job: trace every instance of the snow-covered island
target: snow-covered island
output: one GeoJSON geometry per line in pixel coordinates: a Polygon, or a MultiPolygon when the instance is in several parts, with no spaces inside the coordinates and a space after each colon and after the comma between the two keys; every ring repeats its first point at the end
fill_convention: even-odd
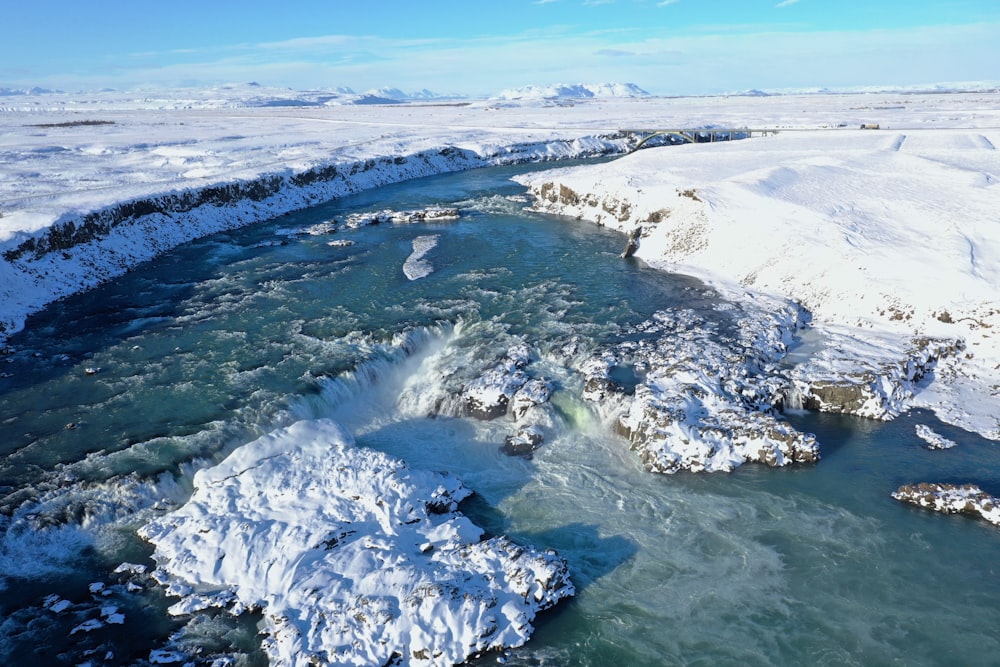
{"type": "Polygon", "coordinates": [[[534,615],[574,593],[566,563],[553,552],[520,547],[502,536],[483,540],[483,532],[457,510],[457,503],[471,493],[454,477],[408,468],[405,463],[374,451],[355,447],[349,434],[331,421],[301,421],[237,449],[223,463],[196,473],[194,494],[186,504],[143,527],[139,533],[155,545],[159,570],[153,574],[181,598],[171,610],[181,615],[216,606],[239,613],[248,609],[261,609],[268,638],[263,645],[272,665],[338,664],[349,665],[453,665],[483,651],[521,645],[530,637],[534,615]]]}

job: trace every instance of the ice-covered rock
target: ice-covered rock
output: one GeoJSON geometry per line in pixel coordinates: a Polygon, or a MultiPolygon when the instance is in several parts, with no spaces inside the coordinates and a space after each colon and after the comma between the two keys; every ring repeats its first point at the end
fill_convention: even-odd
{"type": "Polygon", "coordinates": [[[188,657],[183,654],[176,651],[158,649],[150,652],[149,661],[152,664],[176,664],[184,662],[188,657]]]}
{"type": "Polygon", "coordinates": [[[513,395],[509,405],[511,414],[515,420],[519,421],[526,417],[532,409],[548,402],[552,394],[552,385],[544,380],[533,378],[524,383],[513,395]]]}
{"type": "Polygon", "coordinates": [[[507,414],[510,403],[514,397],[531,378],[523,369],[531,362],[532,355],[529,348],[523,344],[514,347],[492,367],[465,385],[462,391],[462,400],[466,414],[479,419],[492,420],[507,414]]]}
{"type": "Polygon", "coordinates": [[[385,209],[380,211],[351,214],[343,221],[343,226],[350,229],[358,228],[375,224],[398,224],[455,220],[459,218],[460,214],[458,208],[442,207],[428,207],[423,209],[397,211],[390,209],[385,209]]]}
{"type": "Polygon", "coordinates": [[[98,619],[90,619],[72,628],[69,634],[72,636],[80,632],[86,632],[88,633],[104,627],[104,623],[98,619]]]}
{"type": "Polygon", "coordinates": [[[57,614],[62,612],[69,608],[72,604],[69,600],[64,599],[55,594],[46,597],[43,603],[43,607],[57,614]]]}
{"type": "Polygon", "coordinates": [[[773,364],[785,351],[786,341],[798,323],[793,308],[777,316],[762,311],[734,313],[735,321],[725,330],[691,310],[661,311],[629,333],[624,342],[599,352],[582,366],[585,379],[584,397],[595,403],[603,417],[612,421],[651,471],[666,473],[682,471],[729,471],[745,462],[758,462],[773,466],[817,461],[820,453],[813,435],[799,432],[776,415],[787,381],[773,364]],[[614,377],[624,371],[632,375],[628,384],[614,377]]]}
{"type": "Polygon", "coordinates": [[[330,421],[299,422],[241,447],[220,464],[195,475],[195,492],[186,505],[145,525],[139,533],[156,546],[154,555],[165,581],[178,581],[192,604],[175,606],[174,612],[188,612],[203,605],[261,609],[267,638],[263,645],[272,665],[342,664],[347,665],[453,665],[481,651],[523,644],[530,635],[535,614],[574,592],[565,562],[553,552],[523,548],[502,537],[481,541],[482,531],[457,511],[457,503],[470,493],[454,477],[408,468],[405,463],[381,453],[355,447],[350,436],[330,421]]]}
{"type": "Polygon", "coordinates": [[[501,449],[504,453],[513,456],[519,456],[530,457],[533,451],[539,447],[544,440],[544,436],[540,428],[535,425],[520,426],[514,434],[506,436],[504,444],[501,449]]]}
{"type": "Polygon", "coordinates": [[[894,499],[946,514],[963,514],[983,519],[1000,527],[1000,499],[990,495],[974,484],[961,484],[920,483],[912,485],[903,485],[891,495],[894,499]]]}
{"type": "Polygon", "coordinates": [[[957,355],[966,347],[961,339],[920,337],[916,338],[870,334],[863,340],[832,326],[827,328],[826,346],[790,371],[796,406],[823,412],[842,413],[883,420],[892,420],[907,409],[909,401],[917,391],[917,383],[935,368],[939,360],[957,355]]]}

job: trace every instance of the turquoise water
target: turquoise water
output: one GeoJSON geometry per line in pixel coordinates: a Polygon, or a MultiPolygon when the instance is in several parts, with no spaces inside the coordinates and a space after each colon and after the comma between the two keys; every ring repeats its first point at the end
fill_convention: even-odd
{"type": "Polygon", "coordinates": [[[995,664],[1000,646],[1000,580],[994,562],[1000,532],[986,524],[909,509],[888,496],[901,484],[919,481],[971,481],[997,492],[1000,474],[995,445],[914,412],[888,424],[828,415],[789,415],[797,427],[817,434],[824,456],[819,465],[777,470],[748,465],[731,474],[661,476],[648,473],[580,398],[580,378],[554,360],[567,345],[586,350],[621,337],[623,328],[663,308],[689,307],[726,326],[717,295],[693,278],[660,273],[619,257],[624,238],[586,223],[525,213],[508,178],[517,169],[497,169],[436,177],[373,191],[184,246],[97,290],[60,302],[31,320],[0,365],[0,651],[6,664],[145,664],[154,648],[202,648],[201,663],[232,654],[239,664],[261,664],[252,622],[214,614],[175,620],[164,611],[170,602],[156,586],[133,592],[111,571],[122,561],[149,563],[149,549],[132,532],[168,501],[183,502],[193,473],[261,434],[300,418],[333,417],[352,429],[360,444],[403,457],[413,466],[455,472],[478,494],[464,508],[480,525],[529,545],[557,548],[570,564],[579,595],[540,618],[532,642],[504,656],[514,665],[886,665],[995,664]],[[538,366],[555,384],[560,429],[527,461],[498,451],[511,424],[429,416],[428,398],[470,369],[484,369],[517,342],[528,342],[542,354],[538,366]],[[317,236],[281,234],[354,212],[456,204],[464,215],[454,222],[378,226],[317,236]],[[400,270],[417,237],[438,240],[426,257],[435,270],[412,282],[400,270]],[[955,450],[927,451],[913,432],[923,422],[959,443],[955,450]],[[124,623],[68,634],[112,603],[124,614],[124,623]],[[51,594],[72,604],[60,615],[44,607],[51,594]],[[330,247],[333,239],[355,241],[348,247],[330,247]]]}

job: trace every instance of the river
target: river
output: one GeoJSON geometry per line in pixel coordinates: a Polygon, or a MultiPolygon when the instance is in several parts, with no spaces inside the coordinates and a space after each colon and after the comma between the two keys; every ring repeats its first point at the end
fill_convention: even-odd
{"type": "Polygon", "coordinates": [[[1000,535],[992,526],[903,507],[888,495],[901,484],[920,480],[1000,483],[994,445],[918,412],[887,423],[813,413],[787,416],[799,429],[816,433],[823,457],[819,464],[777,469],[747,464],[733,473],[660,475],[646,472],[626,444],[580,398],[580,379],[553,360],[569,344],[584,351],[616,339],[661,308],[690,308],[712,322],[724,317],[720,297],[701,282],[621,259],[622,236],[586,223],[525,212],[522,188],[507,180],[523,166],[443,175],[373,190],[183,246],[98,289],[65,299],[30,319],[0,362],[0,649],[5,664],[148,665],[152,649],[202,650],[197,665],[228,656],[237,664],[262,664],[253,619],[208,613],[176,620],[165,612],[171,600],[157,587],[133,590],[112,572],[122,561],[150,564],[151,547],[134,535],[138,526],[190,494],[192,474],[252,439],[298,419],[330,417],[353,431],[359,445],[401,457],[413,467],[452,471],[477,494],[461,508],[480,526],[529,546],[555,548],[569,563],[578,594],[538,619],[532,640],[503,658],[512,665],[988,665],[1000,654],[1000,578],[994,563],[1000,535]],[[540,352],[539,365],[554,384],[559,427],[529,459],[500,452],[510,422],[429,416],[443,384],[469,369],[485,367],[524,341],[540,352]],[[325,234],[291,233],[355,212],[432,206],[458,206],[459,220],[371,226],[325,234]],[[924,422],[960,444],[944,452],[924,449],[913,429],[924,422]],[[402,268],[416,248],[423,255],[419,280],[409,280],[402,268]]]}

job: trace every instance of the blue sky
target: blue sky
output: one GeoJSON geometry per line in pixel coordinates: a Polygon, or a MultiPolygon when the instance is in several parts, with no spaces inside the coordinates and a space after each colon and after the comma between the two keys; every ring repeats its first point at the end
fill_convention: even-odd
{"type": "Polygon", "coordinates": [[[71,90],[204,85],[250,81],[296,88],[350,87],[357,91],[388,85],[409,92],[425,88],[440,93],[487,95],[526,84],[633,82],[652,93],[664,95],[720,93],[749,89],[929,84],[939,82],[1000,80],[1000,0],[335,0],[282,2],[210,0],[5,0],[0,48],[0,86],[43,86],[71,90]]]}

